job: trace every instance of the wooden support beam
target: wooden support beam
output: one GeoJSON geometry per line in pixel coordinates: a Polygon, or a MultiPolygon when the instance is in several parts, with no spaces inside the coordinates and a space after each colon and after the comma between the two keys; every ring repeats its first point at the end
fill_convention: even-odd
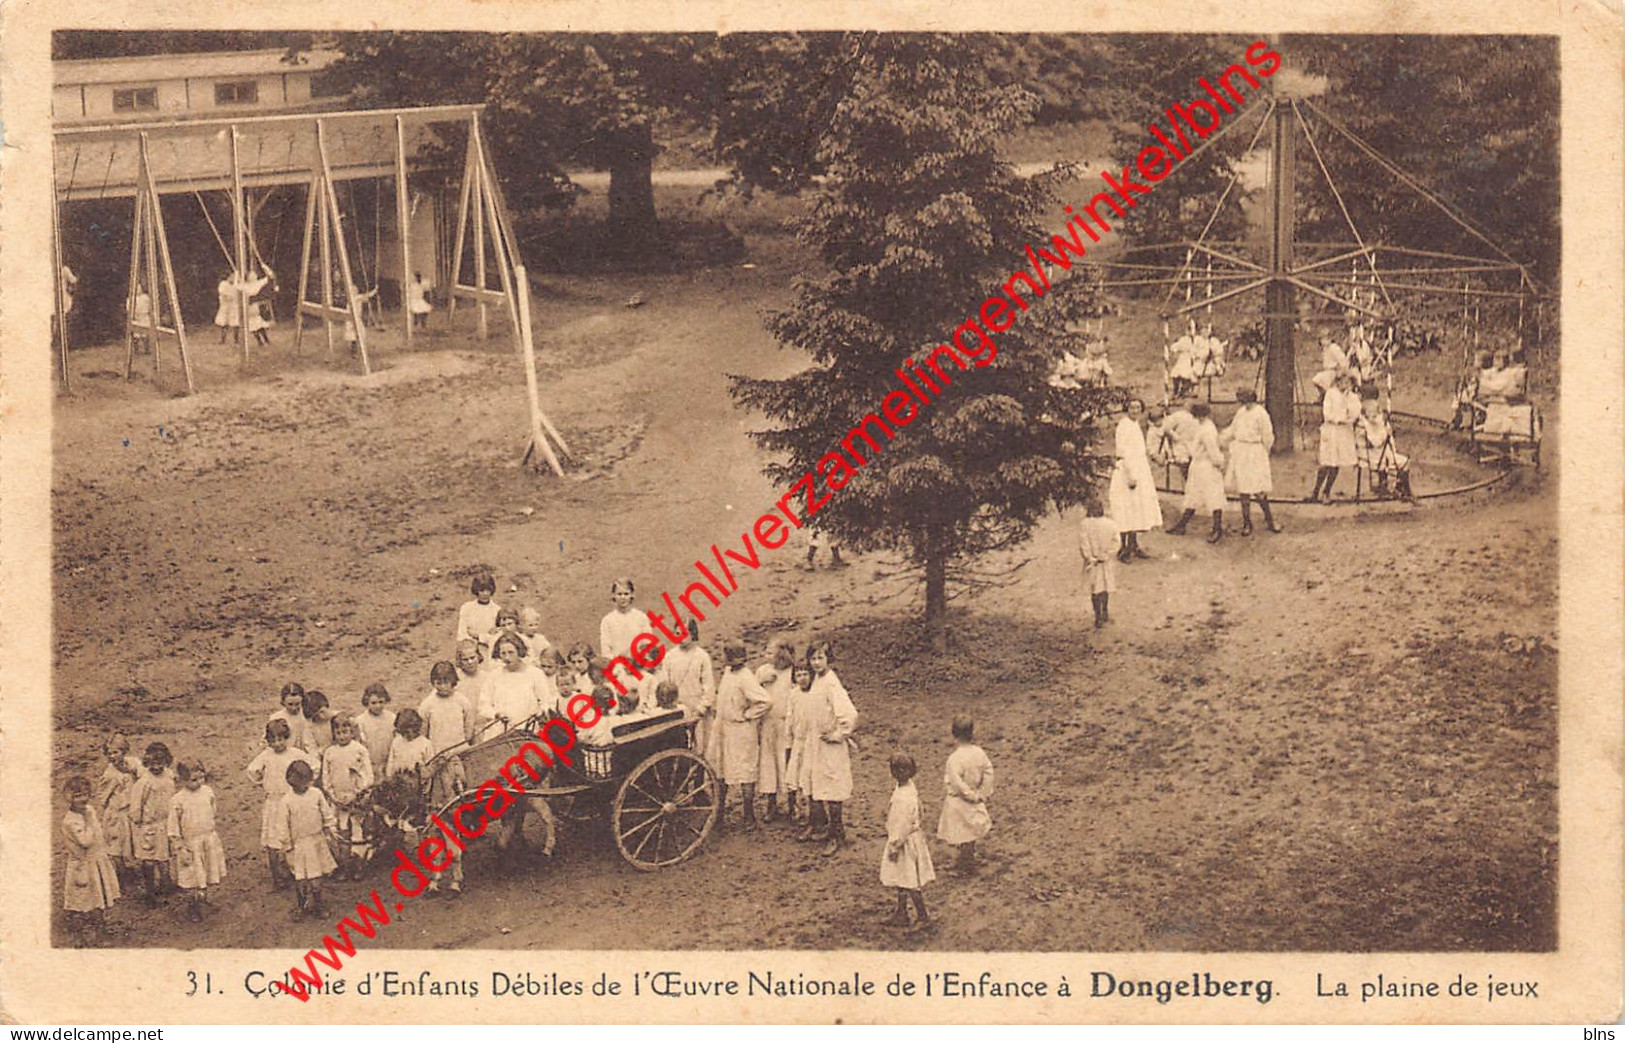
{"type": "MultiPolygon", "coordinates": [[[[326,179],[318,168],[313,183],[313,189],[317,194],[316,210],[318,225],[319,253],[322,277],[321,286],[323,304],[329,308],[333,307],[333,297],[330,216],[327,204],[327,188],[326,179]]],[[[334,339],[332,323],[324,319],[323,324],[329,362],[334,357],[334,339]]]]}
{"type": "Polygon", "coordinates": [[[519,329],[519,315],[514,297],[513,267],[518,266],[517,247],[507,235],[497,207],[494,176],[490,168],[483,144],[483,139],[478,139],[477,158],[481,192],[485,204],[487,220],[495,246],[495,253],[504,294],[508,297],[505,302],[509,315],[511,327],[517,337],[519,329]]]}
{"type": "MultiPolygon", "coordinates": [[[[454,288],[461,283],[463,241],[467,224],[470,194],[473,189],[473,180],[471,173],[474,154],[474,136],[471,123],[465,156],[455,232],[452,245],[452,265],[450,283],[454,288]]],[[[448,315],[455,315],[457,297],[453,296],[449,302],[448,315]]]]}
{"type": "MultiPolygon", "coordinates": [[[[155,241],[158,258],[161,262],[164,287],[169,299],[187,394],[196,391],[189,356],[186,331],[161,209],[160,199],[152,173],[147,135],[143,132],[140,137],[140,167],[150,213],[148,237],[155,241]]],[[[148,286],[153,302],[154,325],[159,326],[161,322],[162,300],[156,288],[148,286]]],[[[153,350],[156,358],[159,348],[154,337],[153,350]]]]}
{"type": "Polygon", "coordinates": [[[449,292],[453,299],[464,299],[491,304],[506,304],[510,298],[503,292],[498,290],[481,289],[475,286],[459,285],[451,288],[449,292]]]}
{"type": "Polygon", "coordinates": [[[58,342],[59,378],[63,391],[71,390],[71,384],[68,353],[69,349],[66,281],[64,273],[65,259],[62,244],[54,155],[51,170],[53,197],[51,207],[52,252],[54,295],[55,304],[54,321],[58,342]]]}
{"type": "MultiPolygon", "coordinates": [[[[144,241],[145,260],[144,269],[148,285],[156,287],[159,268],[155,219],[150,226],[144,241]]],[[[155,340],[152,345],[154,375],[154,382],[157,386],[161,379],[161,352],[155,340]]],[[[155,193],[148,193],[148,206],[149,214],[154,214],[158,208],[159,202],[155,193]]],[[[153,301],[157,305],[157,297],[153,301]]]]}
{"type": "Polygon", "coordinates": [[[415,281],[411,261],[410,241],[411,237],[404,118],[398,114],[395,118],[395,165],[396,216],[401,262],[401,307],[405,348],[411,349],[414,332],[414,318],[410,308],[408,287],[415,281]]]}
{"type": "Polygon", "coordinates": [[[350,318],[350,313],[345,309],[309,301],[301,301],[298,306],[298,311],[302,314],[306,314],[336,322],[342,322],[350,318]]]}
{"type": "MultiPolygon", "coordinates": [[[[484,191],[480,168],[478,124],[471,121],[471,175],[472,235],[474,252],[475,284],[481,290],[489,290],[486,262],[486,243],[484,191]]],[[[477,302],[477,335],[482,341],[489,338],[489,320],[488,307],[483,299],[477,302]]]]}
{"type": "MultiPolygon", "coordinates": [[[[300,271],[296,293],[296,301],[301,305],[306,301],[310,264],[312,240],[315,229],[315,209],[318,196],[316,179],[313,175],[307,189],[307,202],[303,228],[303,241],[301,251],[300,271]]],[[[295,325],[295,355],[301,352],[304,331],[302,318],[297,309],[294,317],[295,325]]]]}
{"type": "Polygon", "coordinates": [[[134,332],[132,326],[133,317],[129,307],[133,303],[141,277],[141,266],[144,255],[142,241],[145,218],[146,198],[144,192],[138,191],[134,198],[134,213],[132,225],[131,251],[127,292],[127,307],[124,338],[126,357],[126,381],[133,379],[134,354],[134,332]]]}
{"type": "Polygon", "coordinates": [[[356,291],[343,230],[341,214],[332,182],[331,169],[326,145],[324,121],[319,119],[317,123],[317,143],[318,159],[323,174],[326,202],[331,211],[330,226],[334,234],[341,271],[345,286],[347,308],[351,314],[356,337],[356,346],[363,375],[370,375],[371,370],[366,343],[366,328],[356,291]]]}
{"type": "MultiPolygon", "coordinates": [[[[524,460],[529,460],[533,451],[541,453],[557,475],[563,478],[563,470],[544,433],[543,426],[545,419],[541,409],[538,377],[536,371],[528,293],[518,296],[518,320],[516,332],[525,371],[531,426],[531,443],[524,460]]],[[[518,264],[515,269],[515,275],[521,283],[528,282],[524,267],[518,264]]]]}
{"type": "Polygon", "coordinates": [[[232,183],[233,249],[237,282],[237,307],[239,322],[238,334],[242,365],[245,369],[250,365],[251,337],[249,326],[248,262],[246,229],[247,225],[246,205],[239,152],[239,134],[237,126],[234,122],[228,129],[232,183]]]}

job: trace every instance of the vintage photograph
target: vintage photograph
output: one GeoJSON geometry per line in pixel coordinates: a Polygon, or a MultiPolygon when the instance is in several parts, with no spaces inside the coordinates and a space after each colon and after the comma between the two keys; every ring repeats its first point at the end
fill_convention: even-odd
{"type": "Polygon", "coordinates": [[[52,541],[52,946],[303,951],[331,933],[366,949],[1549,952],[1558,946],[1557,597],[1560,383],[1559,52],[1554,36],[777,32],[734,34],[59,30],[51,36],[55,307],[52,541]]]}

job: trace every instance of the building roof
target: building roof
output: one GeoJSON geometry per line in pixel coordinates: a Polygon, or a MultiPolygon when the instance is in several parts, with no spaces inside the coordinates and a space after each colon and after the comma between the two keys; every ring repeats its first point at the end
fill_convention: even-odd
{"type": "Polygon", "coordinates": [[[210,78],[321,71],[341,57],[339,50],[319,49],[299,52],[297,63],[284,60],[288,52],[280,47],[261,50],[123,56],[53,61],[55,86],[163,81],[191,78],[210,78]]]}

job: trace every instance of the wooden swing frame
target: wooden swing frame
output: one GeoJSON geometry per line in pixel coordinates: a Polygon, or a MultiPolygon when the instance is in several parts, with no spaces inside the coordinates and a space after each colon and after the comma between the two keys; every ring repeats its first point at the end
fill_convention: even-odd
{"type": "MultiPolygon", "coordinates": [[[[415,336],[406,288],[413,277],[406,139],[406,121],[467,122],[467,141],[452,257],[449,313],[454,314],[459,300],[473,302],[478,307],[478,336],[489,337],[489,307],[503,306],[526,377],[530,439],[521,462],[540,467],[543,460],[562,478],[563,469],[553,445],[569,457],[570,447],[542,411],[536,366],[529,279],[517,247],[514,226],[482,138],[479,105],[279,115],[70,128],[57,131],[56,139],[138,137],[139,163],[135,181],[114,186],[112,195],[134,195],[135,210],[125,328],[126,378],[133,377],[135,337],[146,334],[153,346],[155,377],[159,371],[159,337],[172,336],[178,345],[187,394],[195,388],[168,240],[159,203],[163,191],[199,191],[193,177],[161,191],[149,159],[149,133],[223,131],[229,135],[230,171],[206,179],[208,187],[228,190],[232,202],[234,260],[240,276],[247,273],[249,257],[247,189],[267,185],[306,183],[307,194],[295,320],[295,352],[302,349],[306,314],[321,319],[331,359],[335,322],[353,324],[361,374],[373,372],[366,328],[357,294],[328,147],[328,125],[361,119],[388,119],[393,123],[392,163],[368,165],[359,176],[394,179],[402,291],[401,323],[405,346],[410,347],[415,336]],[[316,141],[315,157],[308,171],[293,167],[245,174],[239,153],[240,127],[270,124],[312,126],[316,141]],[[145,288],[151,300],[152,325],[136,322],[134,303],[139,288],[145,288]],[[473,283],[463,282],[464,243],[473,255],[473,283]],[[343,285],[344,304],[335,303],[334,259],[343,285]],[[490,286],[490,261],[495,262],[498,288],[490,286]],[[166,299],[173,326],[161,324],[166,299]],[[320,267],[313,287],[313,262],[320,267]]],[[[53,253],[60,380],[65,391],[70,386],[60,203],[75,196],[71,183],[64,193],[56,183],[53,164],[53,253]]],[[[251,363],[250,294],[239,285],[236,302],[242,366],[251,363]]],[[[94,198],[104,198],[109,187],[105,182],[94,198]]]]}

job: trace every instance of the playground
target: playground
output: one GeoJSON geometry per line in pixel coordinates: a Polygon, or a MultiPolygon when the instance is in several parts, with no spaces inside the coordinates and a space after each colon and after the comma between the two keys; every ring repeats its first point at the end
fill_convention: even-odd
{"type": "MultiPolygon", "coordinates": [[[[1556,431],[1555,336],[1522,269],[1489,262],[1516,286],[1428,284],[1438,336],[1423,351],[1386,351],[1369,384],[1413,470],[1413,499],[1377,496],[1351,472],[1328,504],[1311,504],[1323,350],[1303,329],[1348,329],[1363,310],[1399,330],[1385,303],[1398,249],[1360,243],[1321,284],[1277,218],[1247,256],[1195,235],[1148,261],[1102,250],[1097,266],[1148,265],[1138,287],[1092,272],[1075,281],[1107,303],[1076,345],[1105,338],[1113,386],[1161,405],[1178,324],[1196,316],[1237,349],[1195,392],[1227,423],[1239,389],[1259,388],[1290,451],[1274,457],[1282,532],[1222,541],[1148,533],[1150,559],[1123,567],[1107,630],[1086,627],[1074,512],[1050,514],[1021,548],[997,555],[1014,580],[954,602],[949,652],[927,652],[908,601],[915,591],[885,555],[853,555],[844,569],[791,552],[772,560],[707,623],[706,645],[740,634],[757,652],[770,634],[831,635],[863,725],[847,828],[863,857],[824,858],[775,829],[725,836],[653,883],[568,822],[558,854],[514,864],[471,851],[465,909],[427,902],[379,944],[407,948],[528,948],[567,936],[573,948],[738,949],[1541,951],[1556,946],[1556,439],[1538,462],[1487,458],[1468,429],[1448,431],[1481,350],[1515,342],[1527,351],[1525,398],[1556,431]],[[937,933],[904,937],[884,930],[871,853],[883,838],[888,750],[902,746],[932,765],[950,748],[949,720],[971,712],[1001,780],[980,877],[933,890],[937,933]],[[1239,351],[1252,325],[1263,325],[1259,358],[1239,351]]],[[[635,575],[640,592],[677,584],[700,541],[752,518],[777,498],[727,377],[785,377],[807,365],[762,327],[819,259],[784,228],[795,200],[703,197],[693,185],[656,185],[663,214],[723,220],[745,240],[744,259],[671,271],[582,276],[531,271],[471,117],[431,206],[438,293],[420,326],[406,290],[386,291],[386,267],[409,273],[413,225],[412,194],[376,186],[418,177],[401,136],[384,163],[310,154],[286,163],[312,189],[281,232],[249,229],[254,193],[232,183],[174,193],[200,214],[183,250],[244,272],[269,266],[298,287],[254,339],[246,282],[219,297],[238,325],[177,322],[218,309],[176,297],[154,160],[140,159],[129,181],[141,228],[121,294],[160,286],[147,357],[136,352],[134,323],[86,345],[62,327],[54,470],[57,772],[99,772],[105,735],[161,739],[208,765],[230,869],[202,926],[127,901],[110,917],[111,943],[58,925],[59,945],[305,948],[309,928],[266,918],[259,793],[243,774],[284,682],[322,689],[346,707],[381,680],[399,708],[418,704],[473,574],[494,571],[500,600],[535,606],[558,647],[595,634],[613,576],[635,575]],[[376,183],[341,189],[347,169],[376,183]]],[[[1164,520],[1177,517],[1179,477],[1165,470],[1164,520]]],[[[331,885],[334,908],[364,895],[366,882],[331,885]]],[[[1252,133],[1292,126],[1272,105],[1252,133]]]]}

